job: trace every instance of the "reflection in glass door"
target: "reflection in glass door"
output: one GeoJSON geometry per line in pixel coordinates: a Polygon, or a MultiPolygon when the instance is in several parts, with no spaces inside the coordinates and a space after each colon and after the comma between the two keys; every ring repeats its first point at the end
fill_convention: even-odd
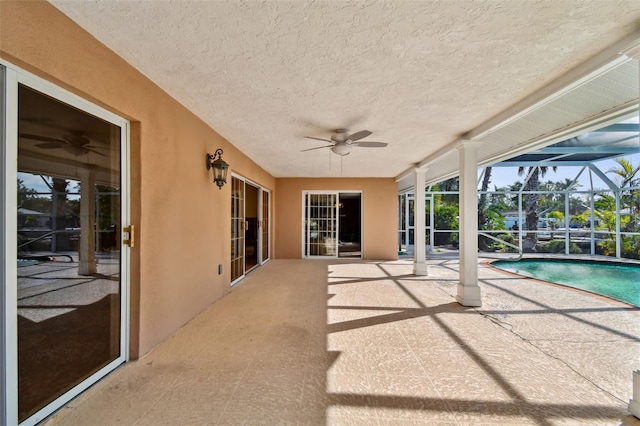
{"type": "MultiPolygon", "coordinates": [[[[17,263],[16,300],[6,302],[15,304],[17,328],[17,420],[26,424],[34,424],[86,387],[125,360],[126,294],[122,280],[123,262],[121,246],[122,203],[123,189],[121,160],[124,120],[116,124],[61,101],[21,83],[17,91],[18,106],[17,141],[18,154],[17,171],[17,216],[17,259],[9,260],[17,263]]],[[[76,98],[67,95],[74,103],[76,98]]]]}

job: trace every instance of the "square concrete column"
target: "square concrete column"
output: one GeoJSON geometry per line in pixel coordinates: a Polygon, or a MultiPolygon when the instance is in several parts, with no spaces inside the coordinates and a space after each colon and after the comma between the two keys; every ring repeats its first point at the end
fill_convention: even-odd
{"type": "Polygon", "coordinates": [[[456,299],[461,305],[477,307],[481,306],[481,294],[478,282],[478,255],[477,251],[478,243],[478,218],[477,163],[477,155],[476,151],[478,143],[471,141],[463,141],[459,149],[460,190],[459,201],[460,209],[459,214],[460,236],[459,242],[460,262],[460,281],[458,285],[456,299]]]}
{"type": "Polygon", "coordinates": [[[426,168],[415,168],[414,172],[415,176],[414,186],[415,190],[414,205],[414,264],[413,273],[417,276],[424,276],[428,275],[426,260],[425,215],[425,182],[426,168]]]}
{"type": "MultiPolygon", "coordinates": [[[[633,371],[633,384],[632,389],[633,393],[633,397],[629,402],[628,411],[635,417],[640,418],[640,370],[633,371]]],[[[620,242],[621,238],[619,238],[620,232],[620,194],[618,190],[616,193],[616,210],[617,214],[616,221],[616,257],[621,257],[621,251],[620,242]]],[[[622,53],[626,56],[637,61],[639,66],[638,69],[638,78],[640,82],[640,44],[636,44],[635,46],[622,53]]]]}
{"type": "Polygon", "coordinates": [[[638,370],[633,372],[633,398],[629,401],[628,411],[633,415],[638,418],[640,418],[640,370],[638,370]]]}

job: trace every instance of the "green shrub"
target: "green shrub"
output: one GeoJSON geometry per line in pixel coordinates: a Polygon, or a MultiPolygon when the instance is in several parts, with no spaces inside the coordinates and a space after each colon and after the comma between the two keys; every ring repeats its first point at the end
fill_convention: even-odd
{"type": "Polygon", "coordinates": [[[515,243],[515,239],[513,235],[509,233],[504,233],[496,235],[496,239],[497,238],[511,244],[513,244],[515,243]]]}
{"type": "MultiPolygon", "coordinates": [[[[536,244],[536,252],[541,253],[565,253],[565,240],[550,240],[552,241],[542,243],[541,241],[536,244]]],[[[569,254],[582,254],[582,251],[579,246],[575,243],[569,243],[569,254]]]]}
{"type": "MultiPolygon", "coordinates": [[[[621,257],[629,259],[640,259],[640,236],[630,236],[621,238],[621,257]]],[[[611,256],[616,256],[616,241],[613,239],[608,239],[597,244],[602,250],[604,255],[611,256]]]]}
{"type": "MultiPolygon", "coordinates": [[[[480,234],[478,241],[480,251],[504,252],[508,252],[515,251],[513,248],[500,242],[494,240],[481,235],[480,234]]],[[[511,244],[515,244],[515,241],[513,235],[509,233],[501,233],[503,234],[492,235],[496,238],[511,244]]]]}

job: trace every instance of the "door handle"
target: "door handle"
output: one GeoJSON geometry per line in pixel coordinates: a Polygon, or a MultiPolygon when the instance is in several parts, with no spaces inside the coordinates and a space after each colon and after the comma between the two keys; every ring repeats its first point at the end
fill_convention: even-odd
{"type": "Polygon", "coordinates": [[[128,234],[128,239],[123,240],[123,243],[127,245],[132,249],[135,245],[135,229],[134,225],[130,225],[130,226],[125,227],[124,226],[123,231],[128,234]]]}

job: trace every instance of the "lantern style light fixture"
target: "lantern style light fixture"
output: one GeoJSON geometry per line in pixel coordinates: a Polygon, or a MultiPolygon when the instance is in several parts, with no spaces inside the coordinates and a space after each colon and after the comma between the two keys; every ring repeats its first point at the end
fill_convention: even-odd
{"type": "Polygon", "coordinates": [[[213,181],[221,190],[226,182],[227,173],[229,165],[221,158],[223,151],[222,149],[217,149],[213,155],[206,153],[206,164],[207,170],[213,169],[213,181]]]}

